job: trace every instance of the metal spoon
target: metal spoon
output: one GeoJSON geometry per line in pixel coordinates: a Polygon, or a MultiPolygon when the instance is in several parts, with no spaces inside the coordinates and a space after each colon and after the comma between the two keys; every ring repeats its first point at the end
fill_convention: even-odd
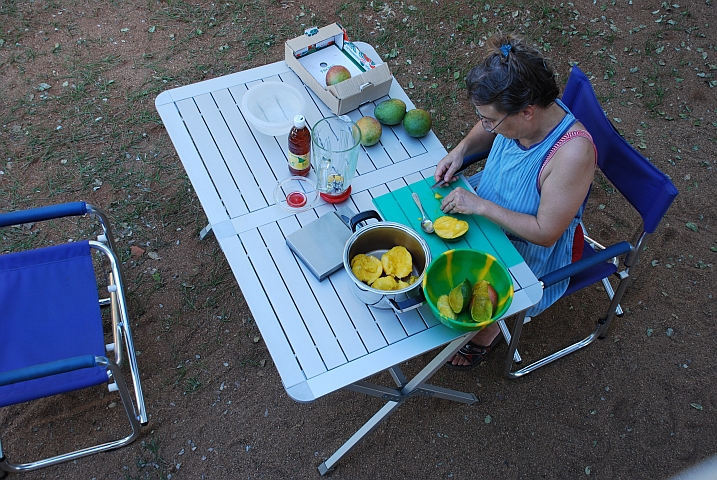
{"type": "Polygon", "coordinates": [[[418,195],[414,192],[412,196],[416,204],[419,208],[422,216],[421,223],[421,227],[425,233],[434,233],[433,223],[428,217],[423,208],[418,195]]]}

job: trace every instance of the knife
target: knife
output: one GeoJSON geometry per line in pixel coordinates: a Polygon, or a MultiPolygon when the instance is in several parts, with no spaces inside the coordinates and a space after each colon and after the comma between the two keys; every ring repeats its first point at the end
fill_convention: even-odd
{"type": "Polygon", "coordinates": [[[445,182],[441,179],[433,184],[430,188],[430,190],[433,190],[440,186],[445,182]]]}

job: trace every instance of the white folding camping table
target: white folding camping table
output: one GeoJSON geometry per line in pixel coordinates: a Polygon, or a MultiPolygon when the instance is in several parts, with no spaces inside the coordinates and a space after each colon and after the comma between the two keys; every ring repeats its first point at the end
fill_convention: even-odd
{"type": "MultiPolygon", "coordinates": [[[[306,98],[308,125],[333,114],[301,81],[283,61],[163,92],[155,99],[157,108],[207,216],[208,228],[218,240],[257,324],[288,394],[296,401],[309,402],[343,388],[386,399],[386,405],[318,468],[322,474],[332,470],[337,462],[410,396],[427,395],[467,403],[476,402],[476,396],[426,384],[430,377],[466,342],[466,334],[443,326],[426,305],[399,315],[392,310],[370,308],[355,297],[349,276],[342,268],[320,282],[286,245],[285,237],[323,214],[334,211],[336,207],[321,200],[312,209],[294,215],[275,204],[272,194],[277,182],[288,176],[286,155],[287,135],[275,137],[262,134],[246,122],[240,107],[243,96],[252,85],[265,81],[282,81],[297,87],[306,98]],[[398,364],[444,345],[433,360],[410,381],[402,374],[398,364]],[[370,384],[363,379],[387,369],[397,385],[393,387],[370,384]]],[[[380,144],[361,150],[350,199],[344,203],[356,212],[384,207],[393,200],[407,212],[401,221],[417,228],[418,209],[410,202],[401,202],[399,194],[415,185],[431,181],[436,164],[447,152],[432,132],[420,139],[410,138],[400,126],[385,128],[380,144]]],[[[490,244],[469,246],[493,251],[508,267],[514,281],[514,299],[505,316],[516,314],[521,323],[526,309],[538,302],[543,292],[537,280],[500,230],[494,226],[484,233],[490,244]]],[[[355,121],[363,115],[371,115],[381,98],[347,114],[355,121]]],[[[394,78],[389,97],[402,99],[411,109],[413,104],[394,78]]],[[[368,44],[359,45],[375,61],[379,56],[368,44]]]]}

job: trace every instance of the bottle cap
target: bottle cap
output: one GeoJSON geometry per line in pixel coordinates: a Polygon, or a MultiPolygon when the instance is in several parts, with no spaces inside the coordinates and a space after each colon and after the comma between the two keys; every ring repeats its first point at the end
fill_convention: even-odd
{"type": "Polygon", "coordinates": [[[302,115],[296,115],[294,118],[294,124],[295,128],[299,129],[304,128],[306,123],[305,121],[305,117],[302,115]]]}

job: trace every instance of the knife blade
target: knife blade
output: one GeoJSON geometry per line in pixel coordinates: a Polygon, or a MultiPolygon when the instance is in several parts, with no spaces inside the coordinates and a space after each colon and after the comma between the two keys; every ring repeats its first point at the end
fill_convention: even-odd
{"type": "Polygon", "coordinates": [[[440,186],[445,182],[441,179],[433,184],[430,188],[430,190],[433,190],[440,186]]]}

